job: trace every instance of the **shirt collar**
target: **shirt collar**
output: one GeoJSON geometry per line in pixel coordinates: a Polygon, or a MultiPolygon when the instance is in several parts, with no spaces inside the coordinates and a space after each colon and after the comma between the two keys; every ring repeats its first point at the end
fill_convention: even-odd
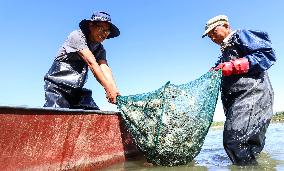
{"type": "Polygon", "coordinates": [[[233,31],[229,34],[227,36],[223,41],[222,43],[225,44],[229,41],[232,36],[236,31],[237,30],[233,31]]]}

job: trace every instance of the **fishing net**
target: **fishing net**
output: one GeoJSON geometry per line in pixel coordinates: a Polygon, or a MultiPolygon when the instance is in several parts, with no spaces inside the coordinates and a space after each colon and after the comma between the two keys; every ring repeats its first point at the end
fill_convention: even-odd
{"type": "Polygon", "coordinates": [[[167,83],[162,87],[155,91],[142,94],[126,96],[119,96],[117,99],[117,106],[120,111],[124,121],[134,140],[139,149],[143,152],[148,161],[156,165],[172,166],[176,165],[180,165],[188,163],[194,159],[200,151],[207,133],[212,122],[218,96],[219,88],[221,80],[221,70],[219,71],[210,71],[193,81],[186,84],[178,85],[167,83]]]}

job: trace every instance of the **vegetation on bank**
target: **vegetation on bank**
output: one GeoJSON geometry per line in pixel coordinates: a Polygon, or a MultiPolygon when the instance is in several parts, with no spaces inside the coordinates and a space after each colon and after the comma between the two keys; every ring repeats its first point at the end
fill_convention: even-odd
{"type": "MultiPolygon", "coordinates": [[[[271,122],[274,123],[280,122],[284,122],[284,111],[280,112],[276,112],[273,116],[271,122]]],[[[212,122],[211,127],[216,127],[225,125],[224,124],[224,122],[222,121],[213,121],[213,124],[212,122]]]]}
{"type": "Polygon", "coordinates": [[[273,115],[272,120],[272,122],[284,122],[284,111],[280,112],[277,112],[273,115]]]}
{"type": "Polygon", "coordinates": [[[224,122],[222,121],[213,121],[213,124],[212,122],[211,127],[223,126],[224,124],[224,122]]]}

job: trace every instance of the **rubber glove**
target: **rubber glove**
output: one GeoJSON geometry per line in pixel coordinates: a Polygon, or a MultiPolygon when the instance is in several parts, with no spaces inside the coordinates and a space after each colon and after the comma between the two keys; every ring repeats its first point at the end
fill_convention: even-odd
{"type": "Polygon", "coordinates": [[[214,69],[217,70],[222,69],[222,74],[225,76],[229,76],[235,74],[243,74],[248,72],[249,68],[249,62],[247,58],[238,58],[240,59],[231,60],[228,62],[221,63],[214,69]]]}

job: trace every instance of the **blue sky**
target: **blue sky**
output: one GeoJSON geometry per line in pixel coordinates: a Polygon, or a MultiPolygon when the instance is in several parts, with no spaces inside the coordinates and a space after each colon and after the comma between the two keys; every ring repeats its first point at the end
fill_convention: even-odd
{"type": "MultiPolygon", "coordinates": [[[[278,58],[277,63],[268,70],[275,93],[275,100],[274,111],[284,111],[284,92],[283,88],[284,78],[284,49],[283,34],[284,24],[283,20],[284,16],[283,8],[284,1],[280,0],[267,1],[261,0],[240,0],[236,2],[222,0],[218,1],[206,0],[193,1],[189,0],[178,0],[174,1],[160,0],[145,0],[141,1],[123,0],[118,1],[112,0],[88,0],[72,1],[62,0],[58,1],[52,0],[39,2],[35,0],[18,1],[14,0],[2,0],[0,8],[1,58],[0,69],[1,78],[0,91],[0,105],[5,105],[39,107],[43,106],[44,100],[43,77],[50,67],[59,48],[71,31],[78,29],[78,24],[82,19],[89,18],[94,11],[102,10],[111,14],[113,22],[120,28],[121,36],[115,39],[107,40],[103,43],[107,52],[107,57],[109,64],[113,71],[118,86],[122,95],[139,94],[155,90],[169,81],[175,84],[187,83],[206,73],[215,62],[220,53],[219,47],[207,38],[201,38],[206,21],[215,15],[224,14],[228,16],[233,29],[243,28],[264,30],[269,33],[278,58]]],[[[92,89],[94,99],[103,110],[116,110],[115,105],[109,104],[105,98],[104,90],[94,78],[90,72],[86,87],[92,89]]],[[[219,99],[217,106],[214,120],[223,120],[224,116],[221,103],[219,99]]]]}

